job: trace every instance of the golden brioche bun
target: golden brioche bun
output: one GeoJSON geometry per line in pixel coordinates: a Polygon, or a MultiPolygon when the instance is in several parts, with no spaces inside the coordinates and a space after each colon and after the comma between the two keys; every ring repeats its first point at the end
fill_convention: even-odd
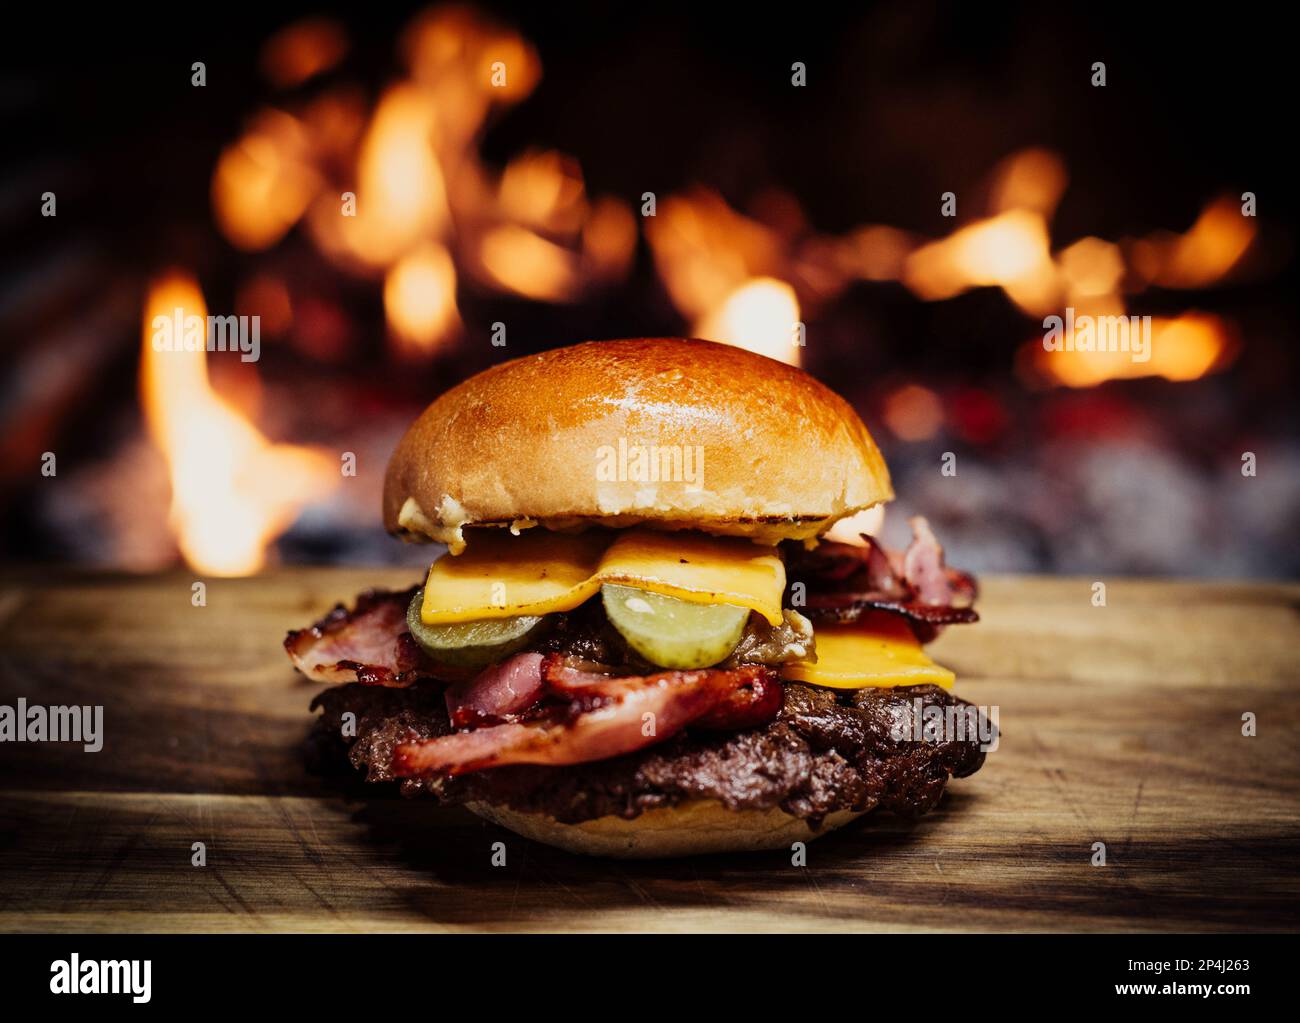
{"type": "Polygon", "coordinates": [[[669,338],[589,342],[508,361],[470,378],[437,399],[408,430],[389,463],[384,492],[385,528],[409,540],[445,542],[457,553],[463,546],[463,526],[541,525],[557,529],[646,524],[666,529],[689,528],[717,534],[752,536],[765,542],[819,535],[839,519],[894,497],[887,468],[867,429],[847,402],[803,371],[739,348],[706,341],[669,338]]]}
{"type": "Polygon", "coordinates": [[[813,831],[806,822],[779,809],[731,811],[715,800],[694,800],[672,807],[651,809],[630,820],[611,815],[576,824],[563,824],[548,816],[517,811],[506,807],[484,803],[467,803],[467,808],[482,817],[530,839],[574,853],[615,858],[642,859],[675,857],[712,853],[789,849],[794,841],[809,842],[856,819],[861,813],[847,809],[827,816],[819,830],[813,831]]]}

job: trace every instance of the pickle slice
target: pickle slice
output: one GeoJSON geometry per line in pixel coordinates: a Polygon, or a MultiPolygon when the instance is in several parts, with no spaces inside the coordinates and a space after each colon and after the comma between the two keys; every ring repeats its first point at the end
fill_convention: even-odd
{"type": "Polygon", "coordinates": [[[422,622],[423,589],[417,591],[408,608],[406,625],[416,641],[435,661],[451,666],[471,668],[484,667],[502,659],[523,648],[541,625],[543,616],[521,616],[430,626],[422,622]]]}
{"type": "Polygon", "coordinates": [[[702,605],[623,585],[605,584],[601,589],[602,600],[608,619],[636,652],[655,665],[680,670],[699,668],[715,664],[727,657],[740,640],[750,613],[748,608],[720,604],[702,605]]]}

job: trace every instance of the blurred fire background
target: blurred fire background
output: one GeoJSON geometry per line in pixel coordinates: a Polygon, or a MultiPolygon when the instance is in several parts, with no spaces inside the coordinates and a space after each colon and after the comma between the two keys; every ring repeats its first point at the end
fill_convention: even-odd
{"type": "Polygon", "coordinates": [[[901,499],[886,514],[885,538],[898,541],[906,514],[923,509],[957,563],[976,570],[1291,577],[1300,567],[1300,436],[1297,429],[1292,170],[1280,147],[1289,127],[1289,35],[1250,7],[1234,6],[1231,26],[1143,12],[896,3],[850,10],[560,5],[228,7],[188,24],[180,14],[8,32],[26,44],[6,62],[0,92],[7,127],[0,211],[6,242],[0,261],[0,505],[5,560],[151,571],[187,563],[199,574],[251,574],[272,563],[427,561],[431,552],[391,542],[377,523],[384,463],[405,426],[435,394],[496,361],[583,339],[683,333],[729,341],[800,363],[853,401],[886,451],[901,499]],[[1153,316],[1153,359],[1043,352],[1042,317],[1070,305],[1081,313],[1153,316]],[[261,316],[262,359],[151,352],[150,319],[173,310],[261,316]],[[1244,191],[1257,195],[1258,217],[1240,215],[1244,191]],[[56,193],[57,217],[41,217],[42,193],[56,193]],[[1091,86],[1093,61],[1106,62],[1107,86],[1091,86]],[[940,215],[943,192],[956,194],[957,218],[940,215]],[[789,343],[794,320],[806,323],[806,346],[789,343]],[[806,64],[807,86],[791,85],[793,62],[806,64]],[[205,63],[206,86],[191,85],[193,61],[205,63]],[[940,474],[944,452],[956,454],[956,476],[940,474]],[[1243,452],[1255,453],[1257,475],[1242,475],[1243,452]],[[655,193],[656,216],[641,215],[645,192],[655,193]],[[356,476],[341,473],[344,452],[355,454],[356,476]]]}

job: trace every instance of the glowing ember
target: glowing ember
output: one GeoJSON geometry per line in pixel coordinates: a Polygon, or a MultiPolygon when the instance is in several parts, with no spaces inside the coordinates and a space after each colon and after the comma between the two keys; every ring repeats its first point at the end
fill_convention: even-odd
{"type": "Polygon", "coordinates": [[[856,230],[847,237],[836,253],[839,267],[845,274],[871,281],[894,281],[901,277],[905,261],[914,246],[912,239],[904,231],[880,225],[872,225],[856,230]]]}
{"type": "Polygon", "coordinates": [[[743,285],[727,297],[718,310],[700,322],[695,329],[696,337],[725,342],[795,366],[799,365],[802,347],[798,342],[800,311],[795,292],[789,284],[773,278],[758,278],[743,285]]]}
{"type": "Polygon", "coordinates": [[[482,264],[488,274],[499,286],[531,298],[557,301],[570,297],[577,282],[575,256],[564,248],[524,228],[512,225],[503,225],[487,232],[481,243],[482,264]]]}
{"type": "Polygon", "coordinates": [[[1155,319],[1153,326],[1153,356],[1154,372],[1172,381],[1194,380],[1219,367],[1220,361],[1226,354],[1235,354],[1231,339],[1220,319],[1214,316],[1195,313],[1188,313],[1172,319],[1155,319]]]}
{"type": "Polygon", "coordinates": [[[886,397],[882,411],[882,418],[891,431],[902,440],[911,441],[925,440],[933,436],[943,423],[943,408],[937,395],[931,389],[915,384],[908,384],[895,390],[886,397]]]}
{"type": "Polygon", "coordinates": [[[1068,175],[1062,159],[1051,151],[1035,148],[1029,148],[1015,153],[1000,163],[993,173],[990,191],[990,212],[998,213],[1016,209],[1030,210],[1047,217],[1053,213],[1068,183],[1068,175]]]}
{"type": "Polygon", "coordinates": [[[781,265],[780,241],[770,229],[735,211],[716,193],[699,188],[685,195],[667,198],[659,205],[656,217],[646,219],[646,230],[657,268],[676,307],[691,320],[711,315],[738,290],[755,277],[772,275],[781,265]]]}
{"type": "MultiPolygon", "coordinates": [[[[776,229],[733,210],[719,195],[701,188],[686,195],[665,199],[654,218],[646,220],[646,230],[658,270],[677,308],[694,321],[694,335],[735,345],[793,365],[800,365],[804,339],[799,299],[793,287],[782,277],[794,269],[783,250],[782,236],[776,229]]],[[[791,208],[792,221],[800,218],[797,208],[791,208]]]]}
{"type": "Polygon", "coordinates": [[[256,315],[260,317],[262,337],[274,337],[283,335],[293,323],[293,312],[291,296],[285,283],[281,278],[270,275],[257,275],[241,286],[236,297],[236,314],[248,316],[256,315]]]}
{"type": "Polygon", "coordinates": [[[205,350],[154,350],[155,317],[207,317],[203,297],[192,277],[173,272],[154,282],[147,297],[143,320],[140,386],[147,427],[168,463],[172,488],[171,522],[183,557],[196,571],[214,575],[247,575],[263,567],[267,546],[292,523],[303,505],[326,494],[340,470],[326,455],[305,448],[270,443],[233,405],[215,393],[209,383],[205,350]]]}
{"type": "Polygon", "coordinates": [[[403,350],[410,354],[426,354],[432,351],[440,341],[459,329],[460,324],[455,300],[456,276],[454,265],[446,249],[433,243],[427,243],[400,261],[388,272],[384,287],[384,303],[389,328],[403,350]]]}
{"type": "Polygon", "coordinates": [[[414,80],[422,84],[456,93],[458,99],[467,100],[472,92],[499,102],[518,102],[534,89],[541,74],[540,63],[532,46],[511,30],[492,23],[482,15],[466,7],[448,6],[433,9],[418,15],[403,34],[402,49],[414,80]]]}
{"type": "Polygon", "coordinates": [[[1187,313],[1171,319],[1154,317],[1150,326],[1150,357],[1144,361],[1135,360],[1131,352],[1102,350],[1096,351],[1044,351],[1041,340],[1030,341],[1022,350],[1020,361],[1022,374],[1031,382],[1044,381],[1077,388],[1094,386],[1108,380],[1158,376],[1173,381],[1190,381],[1224,368],[1235,358],[1238,346],[1232,334],[1220,318],[1204,313],[1187,313]]]}
{"type": "Polygon", "coordinates": [[[315,76],[334,67],[346,54],[348,47],[346,34],[338,23],[329,18],[313,17],[296,22],[284,28],[268,39],[263,48],[260,62],[263,73],[277,87],[288,88],[300,85],[315,76]]]}
{"type": "Polygon", "coordinates": [[[549,231],[571,233],[580,227],[585,211],[583,178],[576,161],[555,152],[534,152],[530,151],[512,161],[503,172],[498,188],[498,207],[502,215],[523,225],[549,231]]]}
{"type": "Polygon", "coordinates": [[[1059,290],[1057,272],[1051,258],[1046,222],[1040,214],[1026,210],[1013,210],[962,228],[945,239],[929,244],[912,253],[905,264],[904,283],[923,300],[935,300],[949,298],[977,286],[1001,286],[1012,300],[1030,313],[1041,313],[1051,308],[1059,290]]]}
{"type": "Polygon", "coordinates": [[[223,151],[214,172],[211,189],[214,212],[219,226],[228,239],[237,247],[248,250],[264,250],[280,240],[302,215],[318,187],[317,175],[308,162],[308,141],[302,126],[294,117],[272,109],[261,114],[239,142],[223,151]]]}
{"type": "Polygon", "coordinates": [[[1063,250],[1057,258],[1071,298],[1081,300],[1091,296],[1102,296],[1116,293],[1124,274],[1125,268],[1119,245],[1094,237],[1086,237],[1063,250]]]}
{"type": "Polygon", "coordinates": [[[637,222],[631,210],[623,203],[608,197],[602,197],[594,202],[582,233],[583,256],[588,269],[597,280],[616,280],[626,275],[630,267],[637,240],[637,222]]]}
{"type": "Polygon", "coordinates": [[[442,170],[432,144],[436,108],[430,96],[412,86],[404,85],[391,88],[380,101],[363,142],[359,159],[356,216],[340,216],[339,203],[331,197],[334,218],[353,254],[373,265],[388,265],[423,238],[440,236],[449,222],[446,190],[442,170]]]}
{"type": "Polygon", "coordinates": [[[1256,231],[1254,218],[1243,216],[1239,202],[1226,196],[1208,205],[1190,229],[1183,235],[1161,233],[1134,245],[1133,262],[1147,280],[1160,286],[1176,288],[1202,288],[1220,280],[1236,265],[1254,240],[1256,231]]]}

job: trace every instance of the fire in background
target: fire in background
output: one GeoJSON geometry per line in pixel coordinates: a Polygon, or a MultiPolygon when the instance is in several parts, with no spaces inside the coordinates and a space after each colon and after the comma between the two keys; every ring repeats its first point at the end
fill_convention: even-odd
{"type": "MultiPolygon", "coordinates": [[[[1294,512],[1295,488],[1271,482],[1224,502],[1216,492],[1234,468],[1224,451],[1198,461],[1168,439],[1179,413],[1151,415],[1147,398],[1192,415],[1216,392],[1167,391],[1230,370],[1252,342],[1230,311],[1197,301],[1277,272],[1276,262],[1227,182],[1174,224],[1125,234],[1061,233],[1053,225],[1072,184],[1066,156],[1042,145],[1020,145],[990,164],[976,187],[961,190],[959,216],[921,231],[913,218],[819,230],[795,192],[771,183],[727,197],[706,179],[667,189],[592,190],[580,155],[531,144],[488,157],[491,131],[506,115],[522,116],[547,79],[539,49],[519,31],[470,8],[441,6],[418,14],[399,32],[378,86],[341,21],[312,16],[276,30],[259,51],[267,102],[244,113],[242,132],[225,144],[210,167],[209,219],[231,252],[222,286],[240,313],[259,315],[272,359],[251,369],[188,355],[174,366],[143,347],[139,393],[150,455],[133,439],[106,462],[139,486],[116,486],[92,470],[74,501],[57,502],[56,517],[73,525],[97,502],[116,507],[125,492],[167,491],[166,543],[118,538],[100,549],[74,542],[74,555],[139,568],[160,567],[179,555],[200,573],[245,574],[264,567],[286,529],[288,557],[372,557],[369,534],[378,464],[416,400],[370,403],[365,417],[315,423],[274,413],[319,386],[335,396],[357,350],[379,336],[388,373],[427,381],[427,396],[514,349],[489,347],[498,324],[532,333],[638,297],[603,336],[638,332],[648,292],[663,329],[734,343],[822,372],[875,423],[916,500],[941,508],[954,546],[978,568],[1075,568],[1107,561],[1128,569],[1206,574],[1260,570],[1253,554],[1205,548],[1207,525],[1186,508],[1255,519],[1255,538],[1277,530],[1260,499],[1294,512]],[[1088,316],[1152,315],[1152,357],[1043,350],[1041,320],[1067,307],[1088,316]],[[997,293],[1009,312],[966,327],[967,337],[881,336],[879,319],[861,312],[862,297],[945,308],[997,293]],[[900,371],[899,345],[949,352],[951,365],[900,371]],[[1146,496],[1157,521],[1174,516],[1162,529],[1124,525],[1146,496]],[[337,470],[342,455],[359,448],[370,471],[350,480],[337,470]],[[940,454],[957,448],[965,471],[947,479],[933,471],[940,454]],[[961,349],[982,344],[1008,353],[989,361],[961,349]],[[382,324],[364,319],[366,295],[382,309],[382,324]]],[[[140,301],[145,325],[167,302],[204,309],[205,256],[158,259],[140,301]]],[[[1294,437],[1284,436],[1269,454],[1294,462],[1294,437]]],[[[587,335],[559,332],[545,340],[559,344],[587,335]]]]}

